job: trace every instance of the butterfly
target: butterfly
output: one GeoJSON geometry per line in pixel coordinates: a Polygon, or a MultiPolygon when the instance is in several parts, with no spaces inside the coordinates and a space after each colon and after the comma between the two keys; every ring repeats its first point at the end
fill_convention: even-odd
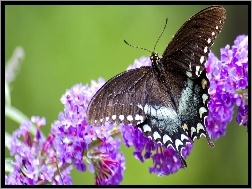
{"type": "Polygon", "coordinates": [[[177,153],[182,163],[182,167],[186,167],[186,163],[181,154],[182,149],[186,147],[187,142],[193,141],[201,137],[202,135],[206,137],[210,146],[214,146],[206,130],[205,121],[208,114],[208,102],[210,98],[208,93],[209,81],[206,75],[205,63],[209,52],[216,38],[222,30],[226,17],[226,12],[224,8],[220,6],[211,6],[202,10],[193,16],[182,25],[166,48],[161,59],[155,51],[151,53],[150,58],[152,65],[129,70],[121,73],[113,77],[102,86],[93,97],[90,102],[87,111],[87,122],[91,125],[98,126],[103,125],[106,121],[118,124],[130,124],[139,128],[145,136],[151,138],[154,142],[159,143],[166,147],[171,146],[177,153]]]}

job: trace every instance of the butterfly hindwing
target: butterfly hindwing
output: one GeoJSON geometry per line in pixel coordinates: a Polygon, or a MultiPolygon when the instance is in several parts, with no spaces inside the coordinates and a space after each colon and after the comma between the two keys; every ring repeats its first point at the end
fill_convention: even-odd
{"type": "MultiPolygon", "coordinates": [[[[140,106],[144,113],[146,119],[141,123],[137,125],[147,137],[151,138],[154,141],[161,144],[166,147],[171,146],[177,153],[184,166],[186,166],[186,164],[182,157],[182,149],[186,147],[187,142],[190,142],[191,140],[186,130],[183,129],[182,125],[182,121],[180,116],[176,110],[176,106],[179,107],[179,104],[176,105],[177,99],[171,99],[173,98],[171,94],[163,84],[158,79],[158,77],[154,77],[148,82],[147,89],[152,89],[148,91],[147,96],[147,100],[144,106],[140,106]]],[[[176,87],[179,91],[181,86],[178,85],[176,87]]],[[[179,98],[179,95],[176,97],[179,98]]]]}
{"type": "Polygon", "coordinates": [[[209,81],[206,76],[206,71],[204,70],[200,76],[199,78],[193,80],[189,78],[184,79],[184,84],[179,101],[179,106],[178,110],[180,117],[182,121],[182,126],[186,128],[188,134],[193,141],[197,138],[198,138],[202,135],[206,136],[207,139],[209,144],[212,145],[212,142],[211,142],[209,137],[207,131],[206,132],[205,120],[208,114],[208,109],[207,105],[210,98],[209,94],[208,93],[209,81]]]}

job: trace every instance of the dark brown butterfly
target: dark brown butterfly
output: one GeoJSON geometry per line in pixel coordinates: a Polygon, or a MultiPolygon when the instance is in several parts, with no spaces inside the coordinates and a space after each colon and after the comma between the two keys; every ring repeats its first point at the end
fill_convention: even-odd
{"type": "Polygon", "coordinates": [[[206,76],[205,63],[209,52],[216,38],[222,29],[226,16],[226,12],[224,8],[220,6],[211,6],[201,11],[193,16],[180,28],[166,48],[161,58],[159,58],[157,53],[153,52],[150,57],[153,66],[138,68],[126,71],[117,75],[104,84],[99,91],[95,94],[90,103],[87,112],[87,120],[89,124],[97,126],[102,125],[107,121],[119,124],[121,123],[134,125],[140,128],[145,135],[151,138],[156,142],[160,142],[165,146],[172,146],[177,152],[183,166],[187,166],[181,155],[181,149],[185,147],[187,142],[194,140],[202,135],[206,136],[209,144],[213,146],[205,127],[205,119],[208,114],[208,109],[207,104],[209,100],[208,87],[209,89],[209,81],[206,76]]]}

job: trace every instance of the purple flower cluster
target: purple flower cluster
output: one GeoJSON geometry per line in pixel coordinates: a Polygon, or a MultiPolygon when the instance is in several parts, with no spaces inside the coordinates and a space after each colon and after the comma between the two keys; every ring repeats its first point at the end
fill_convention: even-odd
{"type": "Polygon", "coordinates": [[[41,126],[45,125],[45,118],[33,116],[30,121],[26,122],[21,125],[19,129],[14,132],[11,139],[11,143],[9,147],[10,153],[12,155],[15,157],[15,161],[13,163],[13,171],[7,176],[5,176],[5,185],[35,185],[41,183],[63,184],[62,180],[66,181],[64,183],[70,184],[72,183],[70,175],[70,171],[62,171],[60,180],[58,175],[56,174],[57,170],[57,164],[60,165],[60,162],[57,162],[56,152],[52,145],[53,138],[50,134],[47,139],[42,138],[40,128],[41,126]],[[30,132],[30,128],[33,123],[36,125],[36,134],[33,139],[30,132]],[[21,136],[24,139],[21,142],[21,136]]]}
{"type": "Polygon", "coordinates": [[[61,101],[64,105],[64,113],[60,113],[57,121],[55,121],[52,127],[58,130],[55,142],[55,147],[58,153],[58,159],[64,163],[62,164],[72,164],[80,171],[86,171],[86,165],[83,160],[85,159],[89,163],[91,163],[91,172],[95,171],[95,184],[119,184],[122,180],[125,168],[124,164],[125,160],[122,154],[118,153],[120,145],[119,141],[113,139],[110,135],[114,128],[115,128],[113,124],[107,123],[103,126],[99,127],[95,127],[91,126],[86,123],[86,112],[88,104],[92,97],[105,82],[103,79],[99,79],[98,82],[92,81],[91,87],[79,84],[74,86],[62,96],[61,101]]]}
{"type": "MultiPolygon", "coordinates": [[[[133,146],[135,148],[135,152],[133,152],[134,157],[144,163],[144,159],[149,159],[150,157],[153,161],[153,167],[149,167],[149,172],[157,175],[160,176],[168,175],[177,172],[181,167],[181,162],[178,157],[176,150],[171,147],[165,148],[158,143],[154,143],[150,138],[145,137],[141,131],[137,128],[133,126],[127,125],[123,125],[121,128],[122,135],[124,140],[127,147],[133,146]]],[[[188,142],[186,147],[182,151],[182,156],[185,160],[190,153],[192,148],[192,143],[188,142]]]]}
{"type": "Polygon", "coordinates": [[[234,106],[237,105],[238,107],[238,115],[236,119],[239,125],[243,125],[247,126],[248,114],[248,36],[242,35],[237,37],[232,48],[228,45],[224,48],[221,49],[221,60],[215,57],[213,53],[209,53],[209,56],[206,65],[207,75],[209,79],[210,83],[209,93],[210,95],[210,100],[208,104],[209,114],[206,120],[206,125],[209,135],[214,139],[218,139],[221,135],[225,135],[227,125],[232,119],[234,111],[234,106]]]}
{"type": "Polygon", "coordinates": [[[91,160],[92,164],[90,166],[90,171],[95,173],[95,184],[100,185],[113,185],[118,184],[122,181],[125,168],[125,159],[123,154],[122,153],[118,153],[120,145],[120,141],[119,139],[115,139],[115,141],[112,137],[108,137],[102,141],[101,145],[97,146],[92,150],[89,151],[87,155],[88,159],[91,160]]]}

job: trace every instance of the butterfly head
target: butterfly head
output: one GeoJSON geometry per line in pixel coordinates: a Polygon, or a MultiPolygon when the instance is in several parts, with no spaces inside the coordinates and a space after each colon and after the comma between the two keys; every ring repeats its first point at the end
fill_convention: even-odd
{"type": "Polygon", "coordinates": [[[156,62],[160,59],[158,55],[158,53],[154,52],[152,52],[150,56],[150,59],[152,63],[156,62]]]}

